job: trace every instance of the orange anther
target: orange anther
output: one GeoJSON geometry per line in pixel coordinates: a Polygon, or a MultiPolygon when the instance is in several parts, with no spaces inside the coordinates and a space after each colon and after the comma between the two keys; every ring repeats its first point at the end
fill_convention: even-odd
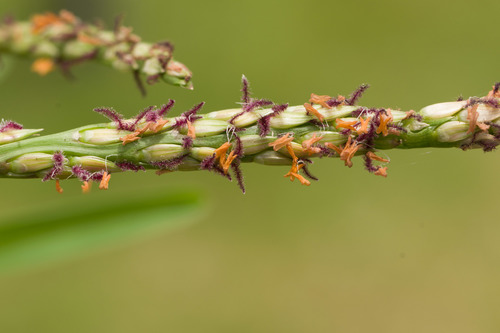
{"type": "Polygon", "coordinates": [[[327,95],[317,95],[313,93],[311,93],[311,97],[309,101],[311,103],[318,104],[322,106],[324,108],[331,109],[332,107],[325,103],[331,99],[331,97],[327,95]]]}
{"type": "Polygon", "coordinates": [[[329,142],[325,143],[325,146],[336,151],[338,155],[340,155],[342,151],[342,148],[340,148],[329,142]]]}
{"type": "Polygon", "coordinates": [[[291,133],[286,133],[286,134],[280,137],[267,145],[272,146],[274,151],[277,151],[293,141],[295,137],[291,136],[290,138],[291,133]]]}
{"type": "Polygon", "coordinates": [[[170,120],[161,118],[157,120],[155,124],[154,122],[154,127],[152,129],[153,132],[156,133],[162,130],[165,124],[169,122],[169,121],[170,120]]]}
{"type": "Polygon", "coordinates": [[[237,156],[234,150],[232,150],[229,155],[225,161],[222,166],[222,168],[225,174],[227,174],[229,168],[231,164],[237,156]]]}
{"type": "Polygon", "coordinates": [[[60,17],[53,13],[47,12],[49,13],[43,14],[37,14],[33,16],[31,20],[32,24],[32,33],[37,34],[41,32],[46,28],[50,26],[60,24],[64,24],[64,22],[60,17]]]}
{"type": "Polygon", "coordinates": [[[103,176],[99,185],[99,189],[103,190],[107,190],[108,189],[109,181],[111,177],[111,174],[108,174],[106,171],[105,173],[104,171],[103,176]]]}
{"type": "Polygon", "coordinates": [[[319,137],[316,137],[316,133],[313,133],[313,137],[302,142],[302,146],[304,150],[305,151],[309,153],[309,155],[316,154],[314,153],[318,153],[321,151],[319,147],[314,147],[312,146],[323,138],[323,136],[319,137]]]}
{"type": "Polygon", "coordinates": [[[193,139],[197,138],[196,137],[196,132],[194,127],[190,121],[188,120],[187,119],[187,124],[188,130],[187,135],[193,139]]]}
{"type": "Polygon", "coordinates": [[[352,138],[350,137],[349,137],[347,142],[342,151],[340,154],[340,159],[345,161],[345,165],[349,167],[353,167],[351,166],[353,165],[351,160],[352,158],[360,147],[357,142],[352,142],[352,138]]]}
{"type": "Polygon", "coordinates": [[[477,122],[477,127],[482,131],[488,131],[490,127],[490,125],[486,124],[483,122],[477,122]]]}
{"type": "Polygon", "coordinates": [[[133,142],[140,139],[141,138],[137,135],[141,133],[138,131],[125,135],[127,136],[125,136],[120,138],[120,141],[121,139],[123,145],[125,145],[131,142],[133,142]]]}
{"type": "Polygon", "coordinates": [[[405,117],[401,120],[405,120],[410,118],[411,117],[417,113],[413,110],[409,110],[411,111],[408,111],[404,114],[406,114],[405,117]]]}
{"type": "Polygon", "coordinates": [[[292,158],[295,164],[296,162],[297,164],[298,159],[293,149],[291,144],[289,143],[287,143],[286,146],[288,152],[292,158]]]}
{"type": "Polygon", "coordinates": [[[336,121],[336,128],[338,129],[343,128],[351,130],[356,131],[356,128],[353,126],[358,122],[357,120],[351,121],[345,121],[339,118],[337,118],[336,121]]]}
{"type": "Polygon", "coordinates": [[[226,162],[226,156],[227,150],[231,147],[231,143],[227,142],[225,142],[225,143],[215,150],[215,158],[219,160],[219,164],[221,168],[224,168],[224,166],[226,162]]]}
{"type": "Polygon", "coordinates": [[[59,193],[63,193],[63,190],[61,186],[60,187],[60,183],[59,179],[56,179],[56,185],[55,183],[56,189],[56,191],[59,193]]]}
{"type": "Polygon", "coordinates": [[[365,119],[363,118],[359,118],[359,121],[360,123],[357,128],[356,131],[358,135],[363,134],[368,132],[368,126],[371,120],[371,117],[365,119]]]}
{"type": "Polygon", "coordinates": [[[380,119],[380,123],[377,129],[376,128],[376,133],[378,134],[382,133],[384,135],[382,136],[387,136],[389,134],[388,125],[393,119],[392,115],[389,109],[386,110],[387,114],[380,114],[379,119],[380,119]]]}
{"type": "Polygon", "coordinates": [[[387,167],[379,167],[374,173],[375,175],[384,176],[382,177],[387,177],[387,167]]]}
{"type": "Polygon", "coordinates": [[[297,173],[293,172],[290,172],[284,176],[286,177],[290,176],[290,180],[293,181],[294,179],[298,179],[301,183],[302,184],[308,186],[310,185],[310,181],[309,181],[306,179],[301,175],[297,173]]]}
{"type": "Polygon", "coordinates": [[[383,158],[377,155],[370,151],[366,153],[366,156],[371,159],[377,161],[384,162],[382,163],[387,163],[390,161],[388,160],[383,158]]]}
{"type": "Polygon", "coordinates": [[[84,181],[82,185],[81,184],[82,192],[85,193],[89,193],[91,189],[91,182],[89,181],[84,181]]]}
{"type": "Polygon", "coordinates": [[[137,135],[141,135],[145,133],[145,132],[149,130],[154,130],[152,129],[154,126],[154,122],[146,122],[144,126],[143,127],[139,129],[134,132],[137,135]]]}
{"type": "Polygon", "coordinates": [[[38,58],[32,63],[31,70],[36,73],[42,76],[44,76],[53,71],[55,65],[53,60],[49,58],[38,58]]]}
{"type": "Polygon", "coordinates": [[[479,116],[479,113],[477,112],[478,104],[476,104],[467,108],[467,120],[469,120],[469,128],[467,132],[468,133],[473,133],[477,124],[477,120],[479,116]]]}
{"type": "Polygon", "coordinates": [[[144,134],[145,132],[149,130],[154,133],[156,133],[163,129],[163,127],[169,120],[161,118],[154,122],[155,121],[146,122],[144,126],[135,132],[138,135],[144,134]]]}
{"type": "Polygon", "coordinates": [[[316,109],[310,104],[308,103],[304,103],[304,106],[307,112],[317,117],[320,122],[322,122],[324,119],[323,115],[316,109]]]}
{"type": "Polygon", "coordinates": [[[290,170],[286,175],[285,173],[284,177],[289,177],[291,182],[292,180],[298,179],[304,185],[310,185],[310,182],[303,177],[298,172],[303,166],[303,164],[299,165],[297,156],[296,156],[290,143],[289,142],[286,146],[289,153],[292,157],[293,161],[292,160],[292,165],[290,170]]]}
{"type": "Polygon", "coordinates": [[[77,36],[78,41],[92,45],[99,46],[99,45],[103,45],[104,43],[101,39],[87,35],[84,31],[80,31],[77,36]]]}
{"type": "Polygon", "coordinates": [[[226,142],[214,151],[216,159],[220,159],[219,160],[221,166],[224,164],[226,157],[227,150],[231,147],[231,143],[227,142],[226,142]]]}

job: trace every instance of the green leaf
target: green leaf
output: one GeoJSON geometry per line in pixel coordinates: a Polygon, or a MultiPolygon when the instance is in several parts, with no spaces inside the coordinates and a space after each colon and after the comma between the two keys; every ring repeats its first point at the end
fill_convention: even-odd
{"type": "Polygon", "coordinates": [[[5,225],[0,225],[0,273],[36,266],[46,263],[64,259],[110,245],[120,243],[142,236],[154,234],[182,226],[192,221],[199,211],[199,196],[194,193],[185,192],[170,194],[157,194],[156,196],[137,199],[130,198],[114,204],[89,207],[74,205],[69,213],[67,208],[60,211],[56,208],[44,213],[17,219],[5,225]]]}

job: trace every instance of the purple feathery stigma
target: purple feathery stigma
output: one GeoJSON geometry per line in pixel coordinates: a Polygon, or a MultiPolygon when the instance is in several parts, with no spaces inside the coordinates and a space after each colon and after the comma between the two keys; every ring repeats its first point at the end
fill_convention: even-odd
{"type": "Polygon", "coordinates": [[[273,112],[264,116],[259,119],[257,124],[259,131],[259,135],[262,137],[266,136],[269,132],[270,130],[270,120],[284,111],[288,108],[288,103],[279,105],[275,104],[272,108],[273,112]]]}
{"type": "Polygon", "coordinates": [[[53,167],[49,170],[42,180],[44,182],[56,178],[56,176],[63,172],[64,164],[64,158],[65,158],[62,152],[55,152],[52,158],[53,163],[53,167]]]}
{"type": "MultiPolygon", "coordinates": [[[[229,173],[226,174],[222,168],[218,165],[215,163],[216,157],[214,153],[213,155],[206,157],[200,164],[200,170],[206,170],[211,171],[224,177],[231,181],[233,179],[232,178],[229,173]]],[[[233,164],[236,160],[236,158],[233,162],[233,164]]]]}
{"type": "Polygon", "coordinates": [[[236,155],[240,158],[244,155],[243,152],[243,145],[241,139],[238,135],[235,135],[235,140],[236,142],[234,150],[236,155]]]}
{"type": "Polygon", "coordinates": [[[157,112],[158,116],[161,117],[162,117],[167,114],[170,109],[174,106],[175,102],[173,99],[169,99],[168,103],[163,105],[157,112]]]}
{"type": "Polygon", "coordinates": [[[250,100],[249,83],[245,75],[242,75],[242,90],[241,88],[242,95],[241,99],[243,103],[247,104],[250,100]]]}
{"type": "Polygon", "coordinates": [[[146,121],[156,121],[158,117],[157,116],[155,112],[152,110],[156,107],[152,106],[149,106],[139,113],[135,118],[135,120],[133,124],[134,128],[138,124],[141,119],[146,118],[146,121]]]}
{"type": "Polygon", "coordinates": [[[143,166],[135,164],[129,161],[121,161],[119,162],[115,162],[115,165],[119,167],[122,171],[132,171],[136,172],[140,170],[145,171],[145,169],[143,166]]]}
{"type": "Polygon", "coordinates": [[[325,103],[330,107],[335,107],[340,105],[345,101],[335,98],[333,98],[329,100],[325,103]]]}
{"type": "Polygon", "coordinates": [[[185,136],[182,140],[182,147],[185,149],[190,149],[193,145],[193,139],[191,137],[187,136],[185,136]]]}
{"type": "Polygon", "coordinates": [[[335,151],[334,150],[329,148],[325,146],[319,145],[318,148],[320,149],[319,154],[320,155],[319,157],[321,158],[325,156],[327,157],[331,157],[335,155],[335,151]]]}
{"type": "Polygon", "coordinates": [[[200,169],[203,170],[212,170],[214,166],[216,157],[214,153],[213,155],[206,157],[200,164],[200,169]]]}
{"type": "Polygon", "coordinates": [[[500,88],[500,82],[496,82],[493,87],[493,95],[494,95],[499,92],[500,88]]]}
{"type": "Polygon", "coordinates": [[[101,171],[93,173],[90,175],[90,179],[93,181],[101,181],[103,177],[104,173],[104,170],[101,170],[101,171]]]}
{"type": "Polygon", "coordinates": [[[312,180],[318,181],[319,179],[310,173],[309,169],[308,171],[307,163],[304,161],[303,167],[301,169],[306,177],[312,180]]]}
{"type": "Polygon", "coordinates": [[[308,122],[311,124],[320,128],[324,128],[325,126],[325,124],[316,119],[312,119],[308,122]]]}
{"type": "Polygon", "coordinates": [[[115,122],[118,130],[122,130],[133,131],[135,130],[135,125],[133,124],[128,124],[123,121],[123,116],[117,112],[112,108],[100,107],[102,108],[95,108],[94,111],[103,115],[109,119],[115,122]]]}
{"type": "Polygon", "coordinates": [[[377,171],[380,168],[374,165],[373,166],[373,161],[366,155],[363,156],[364,161],[365,169],[370,172],[373,173],[377,171]]]}
{"type": "Polygon", "coordinates": [[[198,111],[204,106],[205,102],[202,102],[196,105],[191,109],[183,113],[183,116],[189,120],[191,120],[191,117],[195,116],[198,111]]]}
{"type": "Polygon", "coordinates": [[[184,154],[184,155],[174,158],[171,159],[154,162],[150,162],[150,164],[158,168],[168,170],[174,170],[178,168],[178,166],[182,164],[184,160],[188,155],[189,154],[184,154]]]}
{"type": "Polygon", "coordinates": [[[480,104],[488,105],[494,108],[500,108],[500,104],[497,100],[496,98],[478,98],[472,97],[474,98],[470,98],[464,107],[465,108],[467,108],[475,105],[480,104]]]}
{"type": "Polygon", "coordinates": [[[415,113],[411,113],[406,119],[410,119],[412,118],[418,121],[422,121],[423,120],[423,116],[419,114],[415,113]]]}
{"type": "Polygon", "coordinates": [[[351,94],[349,99],[346,99],[345,103],[348,105],[355,105],[357,101],[362,95],[369,87],[369,85],[367,84],[363,84],[360,86],[351,94]]]}
{"type": "Polygon", "coordinates": [[[0,124],[0,133],[3,132],[11,130],[18,130],[23,129],[23,127],[22,125],[12,121],[2,121],[0,124]]]}
{"type": "MultiPolygon", "coordinates": [[[[230,181],[232,181],[232,178],[230,174],[228,173],[226,174],[222,168],[218,165],[214,165],[212,169],[209,170],[214,172],[220,175],[225,178],[226,178],[230,181]]],[[[233,162],[234,164],[234,161],[233,162]]]]}
{"type": "Polygon", "coordinates": [[[262,99],[258,99],[254,100],[252,98],[251,102],[248,103],[244,105],[243,106],[242,108],[244,112],[249,112],[254,110],[254,109],[266,106],[273,104],[273,102],[269,100],[262,99]]]}
{"type": "Polygon", "coordinates": [[[367,113],[367,111],[368,109],[364,107],[361,107],[351,112],[351,116],[356,118],[362,115],[363,113],[367,113]]]}
{"type": "Polygon", "coordinates": [[[262,117],[258,120],[257,124],[259,132],[259,134],[261,137],[265,137],[269,132],[270,130],[270,126],[271,114],[269,114],[267,115],[262,117]]]}
{"type": "Polygon", "coordinates": [[[395,124],[388,124],[387,126],[388,128],[392,128],[405,133],[408,131],[403,127],[399,125],[395,124]]]}
{"type": "Polygon", "coordinates": [[[341,134],[345,136],[350,135],[351,131],[350,129],[344,129],[340,131],[341,134]]]}
{"type": "Polygon", "coordinates": [[[197,116],[196,113],[204,106],[205,102],[201,102],[193,107],[193,108],[185,112],[178,118],[173,126],[174,128],[178,128],[186,125],[188,121],[192,122],[196,120],[201,118],[201,116],[197,116]]]}
{"type": "Polygon", "coordinates": [[[236,159],[232,162],[231,167],[233,171],[239,187],[243,193],[245,193],[245,189],[242,171],[241,171],[240,167],[240,163],[239,159],[236,159]]]}
{"type": "Polygon", "coordinates": [[[72,167],[72,171],[75,176],[82,181],[88,181],[91,177],[91,173],[87,170],[86,170],[79,165],[77,165],[72,167]]]}
{"type": "Polygon", "coordinates": [[[483,141],[479,141],[477,142],[482,148],[484,152],[490,152],[496,149],[496,148],[499,144],[499,143],[493,140],[485,140],[483,141]]]}

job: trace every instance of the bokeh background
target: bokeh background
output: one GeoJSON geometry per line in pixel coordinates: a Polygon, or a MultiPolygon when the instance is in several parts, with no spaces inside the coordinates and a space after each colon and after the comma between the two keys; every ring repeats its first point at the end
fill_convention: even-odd
{"type": "MultiPolygon", "coordinates": [[[[152,173],[114,174],[110,190],[81,195],[78,182],[66,182],[64,196],[57,194],[52,185],[35,180],[0,180],[0,220],[5,224],[24,212],[75,212],[103,202],[119,203],[127,193],[147,196],[182,190],[199,192],[204,202],[195,222],[173,231],[166,231],[54,263],[0,276],[0,332],[498,332],[500,328],[500,222],[497,218],[500,180],[498,152],[462,151],[458,149],[420,149],[409,151],[392,151],[388,179],[367,174],[359,159],[351,170],[337,160],[320,159],[311,169],[321,179],[307,188],[282,178],[288,168],[244,165],[247,194],[242,195],[235,184],[207,172],[174,173],[159,177],[152,173]]],[[[486,0],[354,1],[263,1],[103,1],[22,0],[0,2],[0,12],[23,20],[38,12],[68,9],[87,20],[101,18],[111,27],[116,16],[124,13],[126,24],[147,41],[170,40],[176,45],[175,56],[194,72],[194,92],[159,84],[148,88],[148,96],[142,99],[130,76],[92,63],[73,69],[78,80],[69,83],[57,72],[42,79],[29,71],[30,60],[18,60],[1,83],[0,116],[23,123],[28,128],[45,128],[47,134],[103,120],[90,110],[98,106],[112,106],[129,116],[148,105],[161,104],[171,97],[177,101],[175,112],[180,113],[200,101],[207,101],[204,112],[231,107],[239,100],[240,79],[243,72],[250,80],[254,96],[294,104],[303,103],[312,91],[321,94],[348,94],[362,82],[372,84],[360,104],[413,110],[437,102],[452,100],[459,96],[484,95],[500,77],[497,41],[499,2],[486,0]]]]}

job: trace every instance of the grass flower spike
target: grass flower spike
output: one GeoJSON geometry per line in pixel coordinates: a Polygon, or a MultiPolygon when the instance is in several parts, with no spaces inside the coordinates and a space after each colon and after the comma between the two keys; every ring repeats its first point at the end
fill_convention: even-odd
{"type": "Polygon", "coordinates": [[[91,61],[102,63],[118,70],[130,72],[142,93],[145,94],[144,81],[151,85],[161,80],[174,85],[192,89],[191,78],[192,74],[186,66],[173,58],[173,45],[169,42],[147,43],[133,33],[131,28],[123,26],[118,19],[113,30],[105,30],[101,25],[85,23],[68,11],[62,10],[59,14],[51,13],[36,14],[28,21],[16,21],[10,18],[5,18],[0,24],[0,54],[5,53],[33,58],[32,70],[39,75],[47,75],[58,67],[66,76],[71,77],[71,67],[81,63],[91,61]]]}
{"type": "Polygon", "coordinates": [[[309,173],[308,166],[315,157],[338,157],[347,167],[352,167],[358,155],[362,156],[366,170],[378,176],[387,177],[389,159],[380,156],[380,152],[390,149],[405,149],[427,147],[481,148],[485,151],[492,151],[500,142],[500,83],[482,97],[474,97],[461,101],[439,103],[425,107],[418,112],[365,107],[354,105],[368,86],[364,84],[347,98],[313,94],[304,105],[292,106],[262,99],[255,99],[250,96],[248,80],[243,76],[242,107],[199,114],[205,103],[197,104],[177,117],[167,117],[167,113],[174,105],[173,99],[160,107],[149,106],[128,120],[116,111],[107,107],[95,108],[96,112],[106,116],[111,122],[85,126],[56,134],[34,137],[41,129],[28,130],[13,121],[3,121],[0,127],[0,177],[17,178],[40,178],[44,181],[55,180],[57,192],[62,192],[60,181],[74,177],[81,181],[83,192],[89,192],[92,182],[99,182],[99,189],[107,189],[111,174],[115,172],[154,169],[160,174],[174,171],[209,170],[230,180],[235,178],[240,188],[245,191],[240,164],[252,162],[268,165],[289,165],[291,170],[283,175],[291,180],[298,179],[301,184],[310,185],[309,179],[318,180],[309,173]]]}

